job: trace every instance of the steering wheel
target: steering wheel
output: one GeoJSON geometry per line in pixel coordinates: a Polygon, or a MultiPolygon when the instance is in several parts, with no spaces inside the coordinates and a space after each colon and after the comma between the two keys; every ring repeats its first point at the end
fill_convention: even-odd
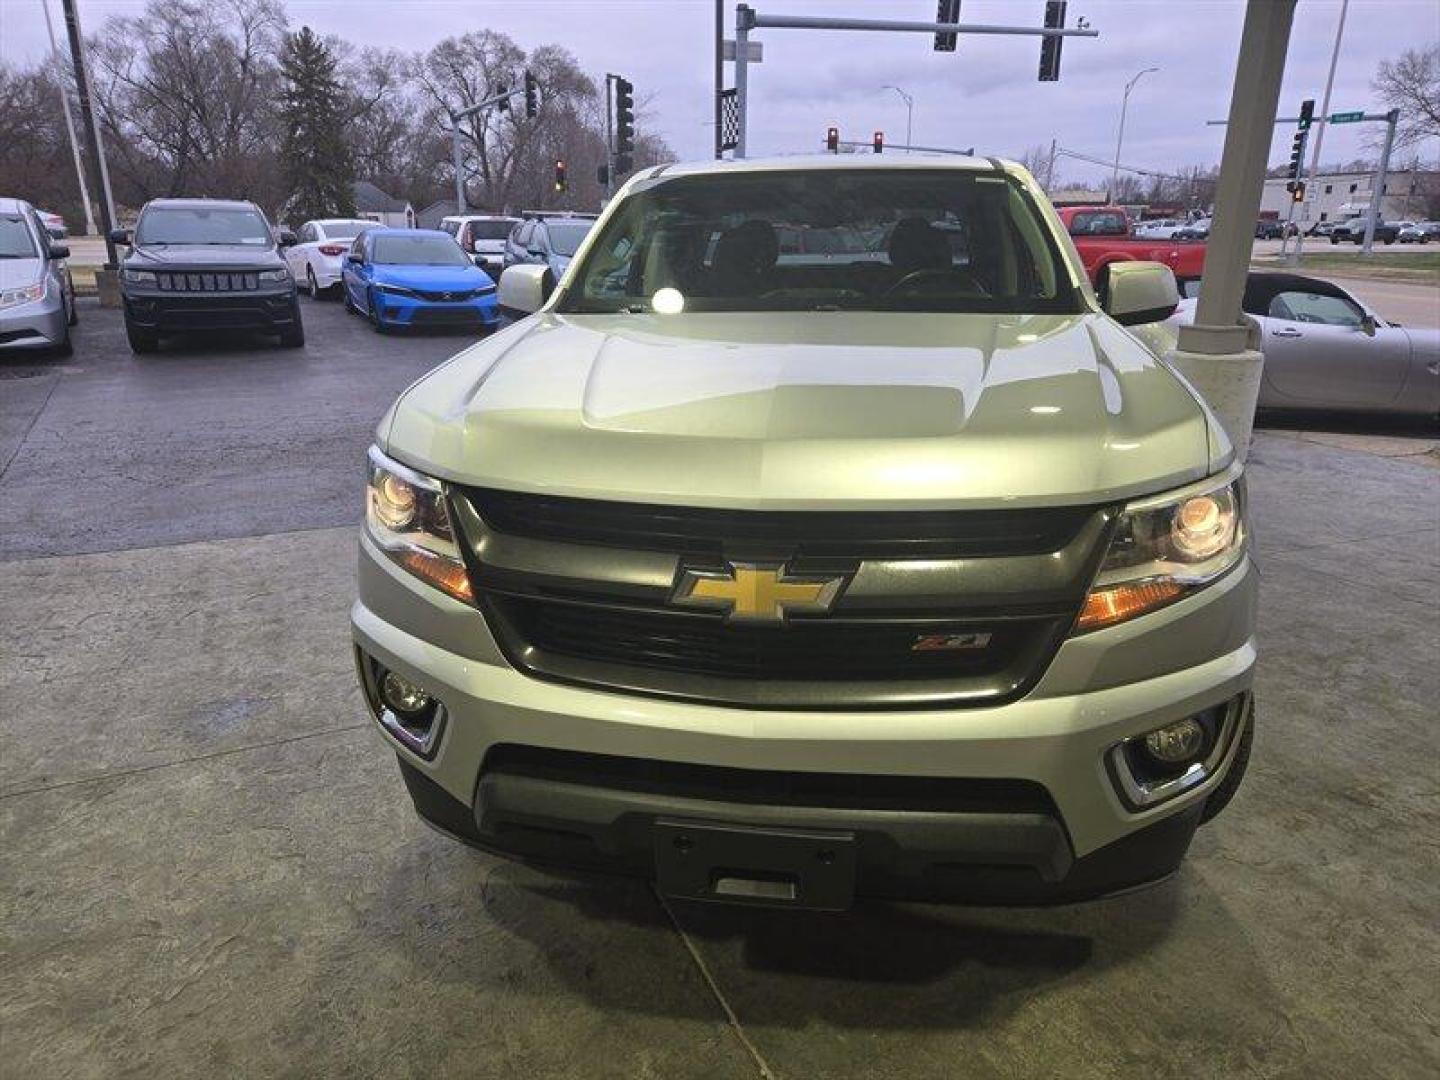
{"type": "Polygon", "coordinates": [[[884,294],[887,297],[913,290],[922,283],[955,280],[963,281],[965,290],[983,297],[991,295],[973,274],[951,267],[919,269],[906,274],[887,289],[884,294]]]}

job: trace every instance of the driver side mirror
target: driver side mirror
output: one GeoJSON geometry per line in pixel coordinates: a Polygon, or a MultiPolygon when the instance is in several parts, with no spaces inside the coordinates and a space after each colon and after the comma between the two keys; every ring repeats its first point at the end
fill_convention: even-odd
{"type": "Polygon", "coordinates": [[[1179,294],[1173,271],[1162,263],[1146,261],[1114,262],[1107,267],[1100,291],[1103,309],[1121,325],[1130,326],[1163,321],[1174,313],[1179,302],[1179,294]]]}
{"type": "Polygon", "coordinates": [[[347,255],[347,259],[350,263],[359,264],[363,264],[363,253],[352,251],[347,255]]]}
{"type": "Polygon", "coordinates": [[[132,246],[130,229],[116,228],[109,231],[108,238],[112,244],[124,246],[132,246]]]}
{"type": "Polygon", "coordinates": [[[278,242],[279,246],[284,247],[294,246],[297,241],[296,234],[288,229],[281,229],[278,234],[278,242]]]}
{"type": "Polygon", "coordinates": [[[1375,337],[1378,327],[1375,316],[1369,312],[1365,312],[1362,316],[1358,328],[1360,331],[1368,336],[1375,337]]]}
{"type": "Polygon", "coordinates": [[[51,244],[49,247],[49,259],[56,260],[68,259],[71,254],[70,249],[68,245],[58,244],[51,244]]]}

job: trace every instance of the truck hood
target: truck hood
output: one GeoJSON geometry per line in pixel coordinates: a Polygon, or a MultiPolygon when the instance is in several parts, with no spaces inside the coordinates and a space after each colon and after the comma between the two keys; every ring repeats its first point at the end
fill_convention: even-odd
{"type": "Polygon", "coordinates": [[[1205,476],[1211,465],[1207,413],[1185,383],[1110,319],[1096,314],[1031,316],[815,312],[798,314],[536,315],[465,351],[412,386],[395,405],[378,431],[386,452],[429,474],[462,483],[560,495],[701,506],[802,509],[980,507],[1097,503],[1161,490],[1205,476]]]}

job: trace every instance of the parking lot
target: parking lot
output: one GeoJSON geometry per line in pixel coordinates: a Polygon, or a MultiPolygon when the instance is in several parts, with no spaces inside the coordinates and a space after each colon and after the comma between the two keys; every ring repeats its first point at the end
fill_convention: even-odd
{"type": "Polygon", "coordinates": [[[1440,466],[1429,434],[1363,425],[1343,436],[1309,436],[1303,423],[1259,434],[1249,470],[1264,589],[1256,756],[1234,808],[1200,833],[1179,876],[1152,890],[1068,908],[1020,910],[869,904],[843,916],[665,905],[638,882],[555,876],[479,854],[422,828],[355,686],[347,624],[366,447],[376,420],[402,387],[465,344],[461,337],[382,338],[334,304],[305,303],[309,346],[296,352],[247,341],[186,343],[140,359],[127,351],[119,315],[84,300],[73,360],[0,358],[0,926],[0,1073],[5,1076],[392,1075],[751,1077],[1117,1075],[1426,1076],[1440,1068],[1435,1012],[1440,899],[1435,792],[1440,591],[1440,466]]]}

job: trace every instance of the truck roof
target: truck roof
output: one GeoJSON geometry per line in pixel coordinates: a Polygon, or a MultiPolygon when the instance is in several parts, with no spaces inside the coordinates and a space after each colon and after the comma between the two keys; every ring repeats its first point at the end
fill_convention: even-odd
{"type": "Polygon", "coordinates": [[[1011,162],[989,157],[933,154],[825,154],[750,158],[735,160],[706,160],[659,165],[644,175],[648,178],[728,173],[829,170],[921,170],[950,169],[969,172],[1017,171],[1020,167],[1011,162]]]}

